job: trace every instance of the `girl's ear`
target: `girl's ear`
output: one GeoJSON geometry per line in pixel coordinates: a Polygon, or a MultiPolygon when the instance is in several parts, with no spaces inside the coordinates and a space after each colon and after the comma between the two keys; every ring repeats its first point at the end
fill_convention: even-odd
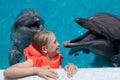
{"type": "Polygon", "coordinates": [[[47,54],[47,49],[44,45],[42,48],[42,54],[47,54]]]}

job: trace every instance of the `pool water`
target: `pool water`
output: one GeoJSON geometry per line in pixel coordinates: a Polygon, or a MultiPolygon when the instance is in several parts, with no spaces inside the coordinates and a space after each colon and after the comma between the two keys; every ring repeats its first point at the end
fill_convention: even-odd
{"type": "Polygon", "coordinates": [[[103,67],[111,67],[107,61],[103,58],[101,59],[99,55],[99,64],[94,64],[93,66],[92,62],[94,62],[94,54],[90,52],[90,54],[85,54],[82,52],[78,52],[79,55],[76,56],[74,55],[69,56],[68,54],[70,49],[66,48],[65,49],[62,45],[62,42],[70,39],[74,38],[79,35],[82,34],[87,31],[87,30],[81,27],[77,24],[74,21],[74,19],[79,17],[84,18],[86,18],[95,13],[100,12],[106,12],[120,16],[120,7],[119,9],[120,4],[120,0],[0,0],[0,41],[0,69],[4,69],[8,67],[9,65],[8,60],[9,50],[12,44],[12,43],[10,40],[10,33],[11,33],[10,29],[12,26],[18,14],[23,10],[27,8],[31,8],[35,10],[44,18],[47,30],[50,30],[54,32],[61,46],[60,45],[61,55],[62,53],[64,57],[62,62],[62,66],[63,66],[69,62],[71,62],[77,65],[78,65],[79,68],[84,68],[103,67]]]}

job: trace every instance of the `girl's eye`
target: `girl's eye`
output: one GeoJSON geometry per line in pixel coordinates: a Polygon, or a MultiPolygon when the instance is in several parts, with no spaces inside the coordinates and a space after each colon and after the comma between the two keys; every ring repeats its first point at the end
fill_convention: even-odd
{"type": "Polygon", "coordinates": [[[56,41],[55,39],[54,43],[58,42],[56,41]]]}

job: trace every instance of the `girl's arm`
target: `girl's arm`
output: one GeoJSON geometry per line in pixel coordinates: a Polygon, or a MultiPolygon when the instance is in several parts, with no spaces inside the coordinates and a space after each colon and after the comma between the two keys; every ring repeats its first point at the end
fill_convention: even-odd
{"type": "Polygon", "coordinates": [[[44,77],[45,79],[49,79],[49,77],[56,79],[58,77],[56,72],[50,69],[50,67],[46,66],[48,67],[33,67],[33,61],[30,59],[27,60],[27,61],[20,63],[14,64],[16,65],[11,66],[7,69],[4,71],[4,76],[10,78],[17,78],[31,75],[38,75],[44,77]]]}

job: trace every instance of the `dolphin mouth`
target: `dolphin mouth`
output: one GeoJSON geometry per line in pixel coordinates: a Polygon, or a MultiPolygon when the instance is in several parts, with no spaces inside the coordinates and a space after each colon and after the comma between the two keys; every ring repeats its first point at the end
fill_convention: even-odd
{"type": "Polygon", "coordinates": [[[98,26],[94,21],[86,19],[81,18],[77,18],[76,20],[75,18],[75,22],[81,26],[89,30],[87,31],[89,32],[87,32],[82,35],[78,36],[78,37],[68,41],[63,42],[63,46],[68,48],[73,47],[80,46],[78,45],[83,46],[90,44],[89,45],[93,44],[91,43],[96,43],[102,41],[106,42],[107,41],[107,37],[103,34],[99,28],[99,24],[98,26]]]}
{"type": "Polygon", "coordinates": [[[27,25],[28,28],[32,30],[38,30],[39,29],[40,21],[37,21],[32,24],[27,25]]]}
{"type": "Polygon", "coordinates": [[[78,45],[82,46],[83,45],[84,46],[91,43],[96,42],[97,43],[99,41],[106,41],[107,39],[104,35],[100,34],[95,31],[90,30],[88,31],[82,35],[79,36],[71,40],[63,42],[63,46],[68,48],[73,47],[80,46],[78,45]]]}

